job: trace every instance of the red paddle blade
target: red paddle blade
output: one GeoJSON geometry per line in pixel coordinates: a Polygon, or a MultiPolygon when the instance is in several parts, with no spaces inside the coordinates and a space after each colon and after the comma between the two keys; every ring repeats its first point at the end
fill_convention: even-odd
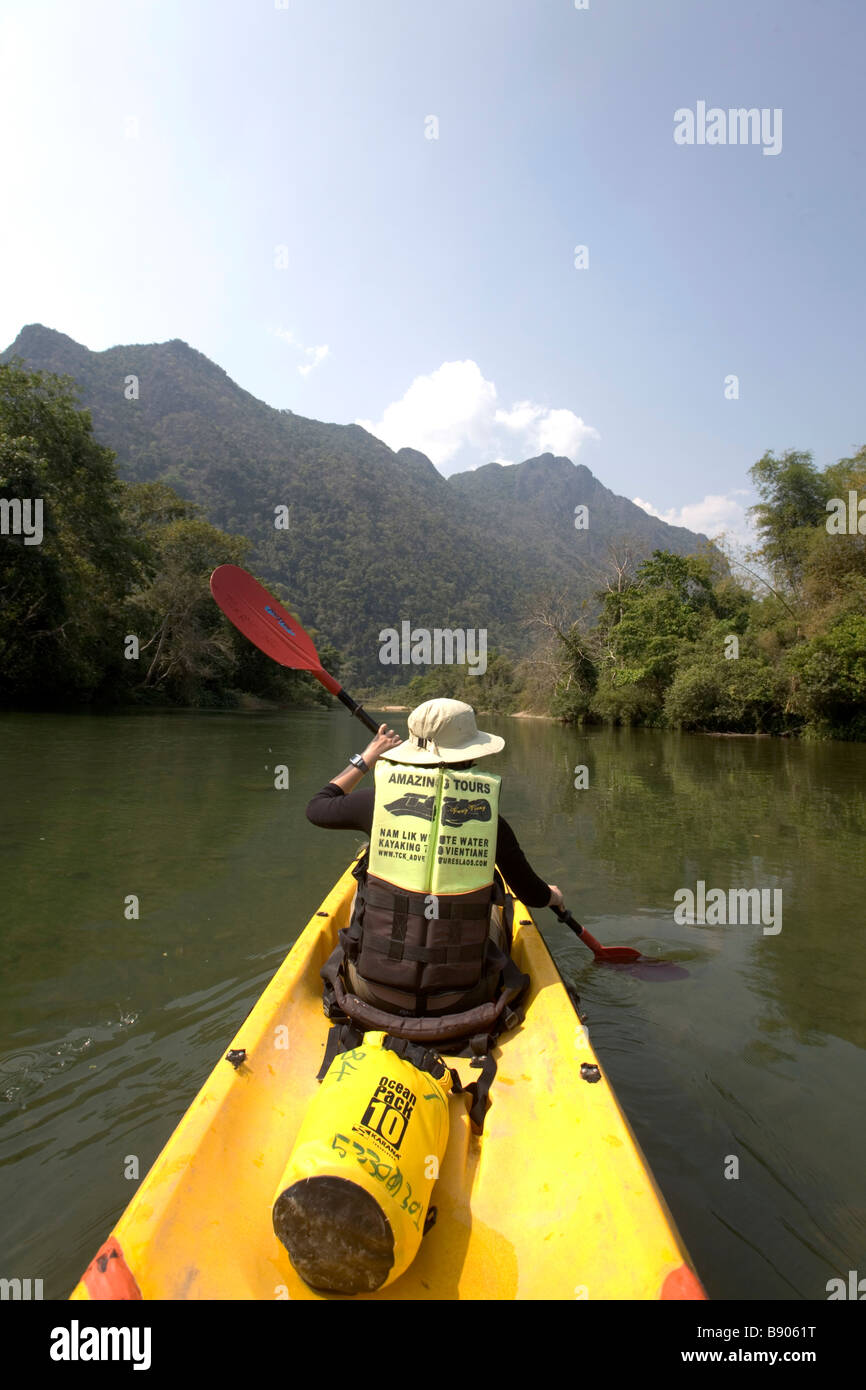
{"type": "Polygon", "coordinates": [[[593,953],[596,960],[613,964],[627,964],[636,962],[642,959],[640,952],[633,948],[602,946],[591,933],[577,922],[569,910],[552,905],[552,910],[559,919],[564,922],[593,953]]]}
{"type": "Polygon", "coordinates": [[[596,959],[608,963],[633,963],[643,959],[641,953],[637,949],[620,947],[600,947],[595,952],[596,959]]]}
{"type": "Polygon", "coordinates": [[[295,669],[311,671],[332,694],[338,694],[342,686],[322,668],[314,643],[298,621],[269,592],[244,570],[234,565],[227,564],[219,567],[211,574],[210,585],[212,595],[220,608],[238,630],[263,652],[281,665],[295,669]]]}

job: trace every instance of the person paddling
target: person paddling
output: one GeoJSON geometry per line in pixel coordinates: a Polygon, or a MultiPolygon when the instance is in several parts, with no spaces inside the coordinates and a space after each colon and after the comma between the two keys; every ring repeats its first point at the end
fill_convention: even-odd
{"type": "Polygon", "coordinates": [[[509,823],[498,813],[500,777],[476,764],[504,749],[504,739],[478,730],[473,709],[462,701],[434,698],[415,708],[408,717],[409,737],[403,741],[384,723],[362,753],[310,800],[306,810],[308,820],[321,828],[355,830],[370,835],[370,843],[354,872],[359,883],[349,927],[340,933],[340,943],[323,969],[326,1013],[358,1030],[381,1029],[402,1038],[485,1060],[484,1085],[479,1082],[480,1116],[495,1067],[488,1054],[497,1035],[523,1018],[517,1003],[529,982],[510,958],[514,901],[504,884],[529,907],[564,906],[560,888],[541,879],[530,866],[509,823]],[[354,790],[372,768],[376,787],[354,790]]]}

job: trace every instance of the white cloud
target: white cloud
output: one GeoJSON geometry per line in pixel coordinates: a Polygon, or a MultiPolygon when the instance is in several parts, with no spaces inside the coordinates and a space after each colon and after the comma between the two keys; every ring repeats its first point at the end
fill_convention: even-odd
{"type": "Polygon", "coordinates": [[[741,545],[752,545],[755,541],[754,530],[745,505],[737,499],[752,495],[745,489],[736,489],[728,494],[708,494],[700,501],[664,511],[658,510],[653,504],[638,497],[632,499],[634,503],[648,513],[672,525],[685,527],[693,531],[703,533],[712,539],[722,532],[727,533],[734,542],[741,545]]]}
{"type": "Polygon", "coordinates": [[[466,442],[482,448],[495,407],[495,386],[484,380],[476,362],[445,362],[430,375],[416,377],[401,399],[387,406],[378,422],[360,419],[356,422],[394,449],[409,447],[425,452],[437,466],[448,462],[466,442]]]}
{"type": "Polygon", "coordinates": [[[504,452],[525,457],[549,452],[573,458],[587,438],[598,438],[597,432],[568,409],[553,409],[528,401],[518,402],[508,410],[497,406],[496,384],[485,379],[474,360],[446,362],[428,375],[416,377],[401,399],[387,406],[379,421],[359,420],[355,422],[396,450],[408,446],[426,453],[438,468],[449,463],[460,450],[469,447],[484,455],[483,463],[493,459],[505,463],[504,452]]]}
{"type": "Polygon", "coordinates": [[[547,411],[539,423],[539,452],[553,452],[573,459],[586,439],[599,439],[598,432],[567,408],[547,411]]]}
{"type": "Polygon", "coordinates": [[[279,328],[272,331],[276,336],[305,356],[308,361],[299,365],[297,369],[300,374],[305,377],[329,355],[329,349],[328,345],[315,346],[307,347],[297,340],[292,330],[279,328]]]}
{"type": "Polygon", "coordinates": [[[586,439],[598,439],[598,432],[568,409],[549,409],[526,401],[517,403],[510,411],[497,410],[494,417],[497,424],[519,435],[524,439],[527,449],[534,454],[549,452],[574,459],[586,439]]]}
{"type": "Polygon", "coordinates": [[[307,364],[303,364],[298,367],[299,373],[306,377],[315,367],[329,355],[329,349],[328,345],[320,345],[322,346],[310,347],[305,349],[306,356],[311,359],[307,364]]]}
{"type": "Polygon", "coordinates": [[[543,412],[541,407],[534,405],[528,400],[515,405],[511,411],[499,410],[495,412],[495,421],[507,428],[518,431],[525,431],[533,426],[543,412]]]}

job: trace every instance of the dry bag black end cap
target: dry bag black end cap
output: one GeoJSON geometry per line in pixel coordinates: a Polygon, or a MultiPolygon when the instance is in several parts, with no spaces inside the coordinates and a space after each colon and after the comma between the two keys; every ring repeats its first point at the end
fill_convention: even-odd
{"type": "Polygon", "coordinates": [[[372,1196],[356,1184],[341,1178],[323,1175],[296,1182],[279,1195],[273,1209],[274,1232],[286,1249],[297,1273],[315,1292],[350,1295],[375,1291],[384,1284],[394,1265],[394,1241],[392,1231],[383,1211],[372,1196]]]}

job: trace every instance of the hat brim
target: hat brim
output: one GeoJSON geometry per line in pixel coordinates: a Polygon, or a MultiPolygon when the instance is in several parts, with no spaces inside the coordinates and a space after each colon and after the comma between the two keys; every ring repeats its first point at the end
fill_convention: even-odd
{"type": "Polygon", "coordinates": [[[392,761],[422,765],[436,765],[443,763],[466,761],[498,753],[505,747],[505,741],[502,737],[478,731],[471,743],[460,748],[437,745],[435,752],[429,748],[420,748],[410,738],[394,748],[381,753],[381,757],[392,761]]]}

